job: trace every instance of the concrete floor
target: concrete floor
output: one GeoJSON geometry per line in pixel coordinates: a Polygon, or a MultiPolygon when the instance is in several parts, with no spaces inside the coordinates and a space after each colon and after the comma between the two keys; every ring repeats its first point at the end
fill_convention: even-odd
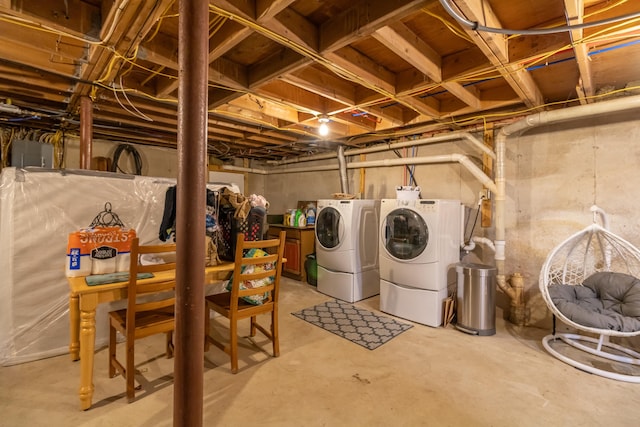
{"type": "MultiPolygon", "coordinates": [[[[281,357],[272,359],[267,352],[253,351],[245,338],[242,349],[239,374],[231,375],[227,355],[213,347],[206,353],[204,384],[204,424],[208,426],[607,426],[636,426],[640,421],[640,385],[610,380],[579,371],[552,357],[542,347],[540,339],[550,331],[531,328],[518,328],[504,321],[499,312],[496,335],[488,337],[470,336],[452,328],[432,328],[418,324],[375,350],[371,351],[294,317],[290,313],[331,299],[307,284],[284,278],[282,286],[281,313],[281,357]]],[[[124,395],[125,384],[121,377],[108,379],[106,349],[97,350],[94,377],[95,391],[92,409],[79,411],[77,395],[79,368],[67,355],[0,369],[0,426],[172,426],[172,361],[164,358],[162,337],[152,337],[137,343],[136,360],[143,389],[137,392],[135,403],[128,404],[124,395]]],[[[355,304],[372,311],[378,311],[379,297],[373,297],[355,304]]],[[[240,331],[246,336],[248,327],[240,331]]]]}

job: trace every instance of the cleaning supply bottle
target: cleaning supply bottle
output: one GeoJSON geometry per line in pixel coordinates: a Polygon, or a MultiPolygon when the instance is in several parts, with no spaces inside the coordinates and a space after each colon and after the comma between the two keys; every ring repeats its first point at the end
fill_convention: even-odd
{"type": "Polygon", "coordinates": [[[298,208],[295,212],[295,221],[294,226],[298,227],[302,227],[306,226],[306,217],[304,213],[299,209],[298,208]]]}
{"type": "Polygon", "coordinates": [[[307,207],[306,215],[307,219],[307,225],[314,225],[315,223],[315,218],[316,214],[315,205],[311,202],[307,207]]]}

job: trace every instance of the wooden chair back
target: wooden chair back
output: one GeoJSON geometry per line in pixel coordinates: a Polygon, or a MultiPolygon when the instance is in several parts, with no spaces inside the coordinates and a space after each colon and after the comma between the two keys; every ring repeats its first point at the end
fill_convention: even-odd
{"type": "Polygon", "coordinates": [[[231,370],[235,374],[238,369],[237,328],[238,319],[250,318],[250,336],[254,337],[258,330],[272,342],[274,358],[279,355],[278,316],[278,305],[286,232],[282,231],[278,238],[265,240],[245,241],[242,233],[238,233],[235,255],[235,264],[229,290],[223,293],[211,295],[206,298],[207,305],[206,316],[206,350],[210,342],[229,354],[231,358],[231,370]],[[229,343],[214,339],[209,333],[210,328],[209,308],[229,319],[229,343]],[[266,327],[258,322],[257,315],[270,313],[270,325],[266,327]]]}
{"type": "Polygon", "coordinates": [[[131,243],[127,305],[127,309],[109,312],[109,376],[114,377],[118,372],[126,379],[126,392],[129,403],[133,401],[135,394],[134,380],[135,374],[135,340],[163,332],[166,336],[166,353],[169,358],[173,356],[173,331],[175,327],[175,297],[174,293],[176,284],[175,273],[176,263],[175,258],[176,244],[148,245],[139,245],[139,238],[135,238],[131,243]],[[121,333],[125,338],[126,351],[124,364],[116,358],[117,332],[121,333]],[[150,255],[153,259],[144,260],[143,255],[150,255]]]}
{"type": "Polygon", "coordinates": [[[148,245],[139,245],[139,238],[135,238],[132,243],[130,255],[130,261],[127,314],[127,324],[135,327],[127,329],[129,336],[139,338],[174,329],[172,325],[164,325],[160,322],[148,325],[141,329],[140,325],[136,325],[136,316],[141,317],[153,316],[153,312],[172,312],[175,305],[175,289],[176,281],[175,276],[176,262],[175,258],[176,244],[148,245]],[[151,273],[157,277],[166,275],[166,279],[147,283],[143,277],[145,273],[151,273]],[[144,255],[152,256],[145,261],[144,255]],[[158,296],[149,297],[153,294],[158,296]]]}

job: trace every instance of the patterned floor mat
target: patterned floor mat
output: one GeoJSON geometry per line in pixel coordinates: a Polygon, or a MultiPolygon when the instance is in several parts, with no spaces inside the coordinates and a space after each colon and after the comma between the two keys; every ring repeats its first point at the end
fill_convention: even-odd
{"type": "Polygon", "coordinates": [[[317,326],[371,350],[375,349],[413,326],[388,317],[382,316],[338,300],[334,300],[292,313],[295,316],[317,326]]]}

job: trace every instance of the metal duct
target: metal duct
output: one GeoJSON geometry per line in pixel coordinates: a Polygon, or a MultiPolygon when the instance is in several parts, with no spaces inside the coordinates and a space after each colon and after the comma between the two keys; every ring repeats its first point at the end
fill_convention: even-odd
{"type": "Polygon", "coordinates": [[[338,157],[339,169],[341,184],[341,192],[349,195],[349,186],[347,174],[347,170],[346,161],[344,153],[344,147],[339,145],[338,150],[338,157]]]}

